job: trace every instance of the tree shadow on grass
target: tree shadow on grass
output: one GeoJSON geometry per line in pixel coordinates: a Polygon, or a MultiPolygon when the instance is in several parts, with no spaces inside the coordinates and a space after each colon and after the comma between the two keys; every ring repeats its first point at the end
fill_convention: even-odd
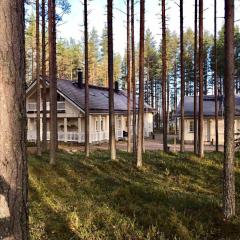
{"type": "MultiPolygon", "coordinates": [[[[159,161],[163,161],[162,157],[157,156],[150,154],[146,162],[146,170],[140,171],[133,167],[133,160],[129,154],[121,153],[121,158],[119,162],[113,162],[109,161],[107,152],[102,151],[93,154],[90,159],[86,159],[80,154],[70,155],[63,152],[59,154],[59,164],[54,168],[47,167],[46,171],[52,172],[54,177],[58,179],[64,179],[64,184],[69,185],[68,191],[72,194],[69,200],[64,199],[64,194],[59,191],[54,192],[56,199],[60,197],[63,202],[77,207],[83,205],[86,215],[91,215],[90,221],[93,229],[104,232],[105,236],[110,237],[104,239],[116,239],[109,232],[109,225],[114,225],[121,230],[121,239],[146,239],[150,231],[153,232],[150,239],[159,239],[159,235],[162,231],[170,239],[176,236],[181,239],[216,239],[227,237],[231,239],[235,239],[240,236],[240,226],[238,221],[229,224],[227,228],[221,221],[222,216],[219,204],[220,198],[219,192],[220,184],[216,184],[219,181],[220,170],[217,167],[207,166],[205,170],[199,173],[200,163],[193,161],[177,162],[177,159],[167,159],[165,165],[159,165],[159,161]],[[201,177],[203,182],[207,179],[201,175],[207,174],[210,179],[210,184],[201,187],[211,187],[215,183],[215,188],[218,189],[217,194],[197,191],[189,191],[179,186],[177,182],[168,183],[169,176],[163,177],[166,165],[174,175],[181,174],[193,181],[201,177]],[[134,226],[123,226],[123,221],[131,221],[134,226]],[[139,230],[145,238],[137,238],[135,234],[139,230]],[[71,202],[74,198],[75,202],[71,202]],[[86,204],[89,200],[90,204],[86,204]],[[129,238],[125,238],[128,234],[129,238]],[[107,218],[111,219],[106,221],[107,218]]],[[[43,205],[47,212],[56,217],[48,217],[46,230],[49,237],[53,236],[50,230],[53,224],[59,221],[66,227],[68,224],[66,213],[57,213],[52,209],[50,205],[44,206],[45,202],[43,205]]],[[[70,228],[63,230],[68,235],[74,235],[70,228]]],[[[34,171],[36,173],[39,167],[46,167],[43,160],[44,166],[36,164],[34,171]]],[[[48,179],[45,179],[45,187],[47,190],[48,179]]],[[[82,210],[77,209],[77,212],[80,216],[82,210]]],[[[42,202],[41,196],[36,201],[42,202]]],[[[44,175],[44,171],[39,174],[44,175]]],[[[54,227],[55,231],[59,228],[54,227]]],[[[117,231],[115,228],[111,231],[117,231]]]]}
{"type": "Polygon", "coordinates": [[[78,235],[71,229],[65,215],[61,211],[57,211],[49,204],[43,200],[43,194],[45,194],[41,192],[36,188],[30,184],[29,191],[30,189],[30,200],[31,198],[30,207],[30,239],[52,240],[67,239],[71,240],[80,239],[78,235]],[[34,207],[38,204],[38,208],[34,207]]]}

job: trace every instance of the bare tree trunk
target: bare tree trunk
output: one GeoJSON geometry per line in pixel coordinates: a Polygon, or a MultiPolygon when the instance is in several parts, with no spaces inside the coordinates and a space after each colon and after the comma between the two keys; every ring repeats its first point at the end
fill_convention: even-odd
{"type": "Polygon", "coordinates": [[[1,104],[0,119],[0,127],[1,131],[0,138],[0,216],[0,239],[21,240],[27,240],[28,238],[28,175],[26,153],[26,121],[25,98],[25,71],[24,32],[24,0],[16,1],[0,1],[0,65],[0,100],[1,104]]]}
{"type": "Polygon", "coordinates": [[[85,46],[85,153],[86,157],[89,157],[90,152],[89,141],[89,73],[88,54],[88,5],[87,7],[88,3],[87,0],[84,0],[84,24],[85,32],[84,30],[85,46]]]}
{"type": "Polygon", "coordinates": [[[140,43],[139,64],[139,91],[138,118],[138,136],[137,157],[137,166],[138,168],[142,167],[142,159],[143,147],[144,127],[144,43],[145,23],[145,0],[140,0],[140,43]]]}
{"type": "Polygon", "coordinates": [[[36,125],[37,149],[37,155],[40,156],[41,156],[41,143],[40,124],[40,97],[41,93],[40,78],[40,46],[39,27],[39,0],[36,0],[36,69],[37,87],[36,95],[37,109],[36,125]]]}
{"type": "Polygon", "coordinates": [[[199,141],[199,157],[204,157],[204,148],[203,129],[204,120],[203,117],[203,0],[199,0],[199,125],[198,129],[199,141]]]}
{"type": "Polygon", "coordinates": [[[48,6],[49,24],[48,28],[49,50],[49,69],[50,91],[50,143],[50,164],[52,165],[56,164],[57,139],[57,85],[57,81],[56,77],[57,77],[56,55],[56,29],[55,6],[56,8],[55,0],[48,0],[48,6]]]}
{"type": "Polygon", "coordinates": [[[197,73],[197,36],[198,36],[197,32],[198,28],[197,29],[198,13],[197,15],[198,7],[198,0],[195,0],[195,14],[194,31],[194,152],[197,156],[198,150],[198,127],[197,110],[197,73]]]}
{"type": "Polygon", "coordinates": [[[31,59],[31,65],[32,63],[31,68],[32,79],[31,80],[33,81],[35,76],[34,75],[34,51],[35,53],[34,44],[33,38],[34,39],[33,37],[32,40],[32,44],[31,42],[32,47],[31,48],[32,52],[31,59]]]}
{"type": "MultiPolygon", "coordinates": [[[[174,112],[176,115],[177,109],[177,64],[175,59],[174,68],[174,112]]],[[[177,118],[175,119],[174,134],[174,152],[176,152],[176,143],[177,127],[177,118]]]]}
{"type": "Polygon", "coordinates": [[[115,124],[114,103],[114,80],[113,73],[114,75],[113,66],[113,38],[112,13],[112,0],[108,0],[107,10],[108,14],[107,13],[108,27],[108,72],[109,92],[109,140],[111,156],[111,160],[116,160],[116,148],[115,129],[115,124]]]}
{"type": "Polygon", "coordinates": [[[166,118],[167,124],[166,123],[167,127],[167,136],[169,133],[169,124],[170,112],[169,114],[170,106],[170,80],[168,76],[167,75],[166,90],[167,99],[166,106],[166,116],[167,114],[166,118]]]}
{"type": "Polygon", "coordinates": [[[134,0],[131,0],[131,29],[132,55],[132,95],[133,113],[133,135],[133,152],[135,156],[136,154],[137,145],[136,126],[137,122],[136,117],[136,89],[135,70],[135,27],[134,4],[134,0]]]}
{"type": "Polygon", "coordinates": [[[217,0],[214,0],[214,86],[215,104],[215,143],[216,151],[217,153],[219,149],[218,144],[219,146],[218,135],[218,91],[217,74],[217,38],[217,0]]]}
{"type": "Polygon", "coordinates": [[[162,107],[163,125],[163,148],[164,152],[168,152],[167,135],[167,122],[166,103],[166,92],[167,68],[166,49],[166,26],[165,7],[165,0],[162,0],[162,107]]]}
{"type": "Polygon", "coordinates": [[[42,150],[45,152],[47,149],[47,119],[46,100],[46,40],[45,36],[46,26],[45,21],[46,11],[45,0],[42,0],[42,87],[43,85],[42,92],[42,101],[43,109],[42,128],[42,150]]]}
{"type": "Polygon", "coordinates": [[[130,0],[127,0],[127,101],[128,114],[127,119],[127,129],[128,135],[127,150],[129,152],[131,152],[131,85],[130,66],[130,45],[130,0]]]}
{"type": "Polygon", "coordinates": [[[224,91],[225,95],[224,108],[225,113],[224,116],[224,140],[225,138],[224,147],[224,173],[223,196],[223,209],[225,218],[229,219],[231,217],[235,215],[235,186],[234,163],[235,148],[234,141],[234,131],[235,109],[235,105],[234,82],[234,0],[225,0],[225,45],[224,49],[225,53],[224,83],[224,91]]]}
{"type": "Polygon", "coordinates": [[[185,88],[184,69],[184,52],[183,33],[183,0],[180,0],[180,53],[181,71],[181,140],[180,151],[183,152],[184,152],[185,127],[184,110],[184,106],[185,88]]]}

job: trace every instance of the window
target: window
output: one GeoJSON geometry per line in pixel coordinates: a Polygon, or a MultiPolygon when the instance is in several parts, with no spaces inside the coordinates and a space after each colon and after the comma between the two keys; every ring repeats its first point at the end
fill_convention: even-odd
{"type": "Polygon", "coordinates": [[[101,120],[101,130],[103,133],[104,129],[104,122],[102,118],[101,120]]]}
{"type": "Polygon", "coordinates": [[[190,121],[189,124],[189,132],[192,133],[194,132],[194,121],[190,121]]]}
{"type": "Polygon", "coordinates": [[[100,123],[97,119],[95,122],[95,128],[96,132],[99,132],[100,130],[100,123]]]}
{"type": "Polygon", "coordinates": [[[121,129],[122,125],[121,127],[121,118],[119,116],[117,119],[117,129],[121,129]]]}

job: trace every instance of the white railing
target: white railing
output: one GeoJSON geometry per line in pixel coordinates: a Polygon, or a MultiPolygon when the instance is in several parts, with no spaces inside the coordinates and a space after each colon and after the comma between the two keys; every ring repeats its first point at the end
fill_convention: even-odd
{"type": "MultiPolygon", "coordinates": [[[[74,132],[67,132],[65,136],[65,134],[63,131],[59,131],[58,134],[58,141],[67,142],[73,142],[84,143],[85,139],[85,135],[84,133],[74,132]]],[[[105,141],[109,139],[109,135],[108,132],[98,132],[94,133],[90,133],[89,135],[90,139],[89,138],[90,143],[94,142],[98,142],[105,141]]],[[[34,131],[28,131],[27,134],[27,140],[32,142],[36,141],[36,132],[34,131]]],[[[50,132],[47,132],[47,140],[50,140],[50,132]]]]}
{"type": "Polygon", "coordinates": [[[90,142],[98,142],[102,141],[107,140],[109,139],[109,135],[108,132],[93,132],[95,133],[90,133],[90,142]]]}
{"type": "MultiPolygon", "coordinates": [[[[67,142],[73,142],[84,143],[85,141],[85,134],[84,132],[78,133],[80,132],[67,132],[65,137],[65,133],[63,131],[59,131],[58,134],[58,141],[67,142]]],[[[97,142],[108,141],[109,137],[109,132],[105,131],[103,132],[90,132],[89,135],[89,139],[90,143],[95,142],[97,142]]],[[[36,141],[36,132],[34,131],[28,131],[27,134],[27,140],[32,142],[36,141]]],[[[116,140],[119,140],[123,138],[123,131],[121,130],[116,130],[116,140]]],[[[146,131],[145,132],[145,137],[149,137],[150,135],[150,133],[146,131]]],[[[50,132],[47,132],[47,140],[50,140],[50,132]]]]}
{"type": "Polygon", "coordinates": [[[123,138],[123,131],[121,129],[117,129],[116,132],[116,139],[120,139],[123,138]]]}
{"type": "Polygon", "coordinates": [[[70,142],[79,142],[79,138],[80,140],[78,132],[68,132],[67,135],[67,141],[70,142]]]}
{"type": "MultiPolygon", "coordinates": [[[[28,103],[27,106],[27,111],[29,112],[33,112],[37,111],[37,104],[35,103],[28,103]]],[[[64,111],[65,109],[65,102],[57,102],[57,110],[60,111],[64,111]]],[[[50,102],[47,102],[46,105],[46,110],[49,111],[50,111],[50,102]]],[[[43,104],[41,103],[40,107],[40,111],[44,110],[43,109],[43,104]]]]}

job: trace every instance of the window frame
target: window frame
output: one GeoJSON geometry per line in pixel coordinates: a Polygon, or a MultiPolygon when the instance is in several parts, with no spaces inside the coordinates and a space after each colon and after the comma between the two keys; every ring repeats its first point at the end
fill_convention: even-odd
{"type": "Polygon", "coordinates": [[[195,121],[191,120],[189,122],[188,132],[190,133],[194,133],[194,122],[195,121]]]}

